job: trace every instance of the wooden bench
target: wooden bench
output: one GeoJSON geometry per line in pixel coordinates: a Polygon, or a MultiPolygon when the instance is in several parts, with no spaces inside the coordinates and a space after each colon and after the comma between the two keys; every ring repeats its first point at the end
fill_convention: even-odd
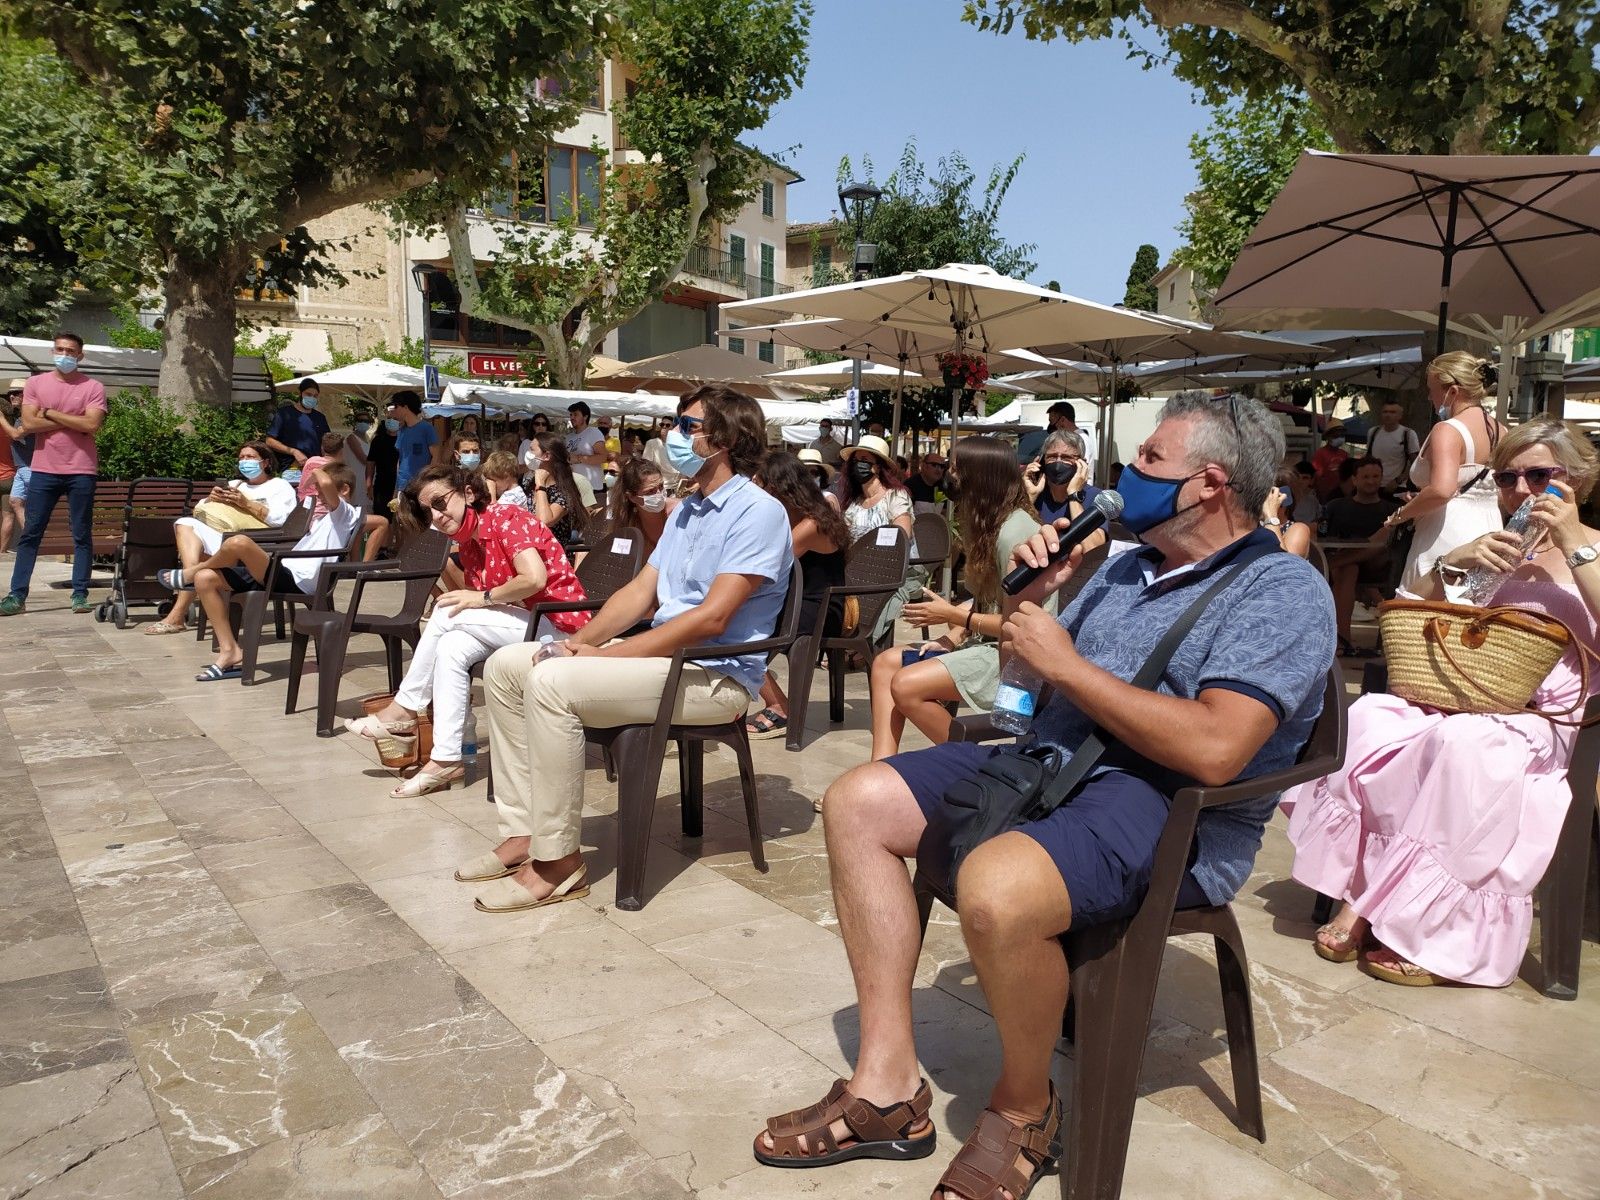
{"type": "MultiPolygon", "coordinates": [[[[93,553],[97,556],[115,556],[122,544],[130,500],[137,497],[137,509],[133,515],[175,519],[193,510],[188,492],[180,486],[152,487],[137,481],[98,479],[96,483],[92,517],[93,553]]],[[[38,551],[39,555],[71,555],[74,551],[69,502],[64,496],[56,505],[48,521],[38,551]]]]}

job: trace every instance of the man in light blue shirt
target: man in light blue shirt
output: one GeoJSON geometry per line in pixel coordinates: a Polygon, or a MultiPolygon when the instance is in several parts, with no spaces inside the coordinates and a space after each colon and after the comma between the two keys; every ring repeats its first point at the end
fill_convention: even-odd
{"type": "MultiPolygon", "coordinates": [[[[674,511],[650,560],[637,577],[608,599],[589,624],[536,662],[527,643],[504,647],[489,659],[484,674],[503,841],[499,847],[457,870],[458,881],[489,883],[476,902],[483,912],[513,911],[582,896],[588,889],[579,840],[585,759],[584,728],[653,723],[658,713],[673,653],[687,646],[747,643],[771,637],[784,604],[794,559],[788,518],[784,507],[750,480],[765,455],[765,421],[757,403],[729,388],[711,385],[691,394],[665,444],[674,465],[697,489],[674,511]],[[616,641],[647,618],[648,631],[616,641]]],[[[688,724],[719,724],[740,718],[764,682],[765,658],[759,654],[702,659],[684,665],[675,720],[688,724]]]]}

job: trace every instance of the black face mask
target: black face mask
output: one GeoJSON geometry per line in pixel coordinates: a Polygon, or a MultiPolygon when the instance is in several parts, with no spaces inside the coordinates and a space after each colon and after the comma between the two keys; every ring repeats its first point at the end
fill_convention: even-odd
{"type": "Polygon", "coordinates": [[[959,498],[960,486],[960,479],[947,473],[944,479],[938,486],[939,490],[943,492],[947,499],[954,501],[959,498]]]}
{"type": "Polygon", "coordinates": [[[857,482],[863,484],[869,481],[875,476],[877,468],[873,462],[865,458],[859,456],[852,459],[850,466],[851,477],[857,482]]]}
{"type": "Polygon", "coordinates": [[[1057,486],[1064,486],[1073,479],[1077,471],[1077,464],[1058,461],[1043,463],[1043,472],[1045,477],[1050,484],[1057,486]]]}

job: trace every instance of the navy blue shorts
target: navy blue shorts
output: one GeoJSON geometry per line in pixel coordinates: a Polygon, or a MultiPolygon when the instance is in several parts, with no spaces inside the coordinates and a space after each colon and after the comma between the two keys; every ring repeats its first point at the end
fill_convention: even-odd
{"type": "MultiPolygon", "coordinates": [[[[266,585],[255,578],[248,568],[241,566],[221,568],[219,572],[231,591],[238,593],[266,590],[266,585]]],[[[284,564],[279,562],[273,584],[273,592],[291,592],[299,590],[298,582],[289,572],[284,564]]]]}
{"type": "MultiPolygon", "coordinates": [[[[1142,902],[1154,864],[1154,855],[1170,806],[1170,799],[1143,779],[1116,770],[1089,778],[1064,804],[1043,818],[1017,828],[1045,849],[1061,874],[1071,901],[1074,929],[1131,916],[1142,902]]],[[[924,816],[932,821],[948,788],[957,781],[972,778],[990,757],[1008,747],[973,743],[951,742],[883,759],[906,782],[924,816]]],[[[1177,899],[1177,908],[1199,907],[1211,903],[1190,871],[1185,871],[1177,899]]]]}

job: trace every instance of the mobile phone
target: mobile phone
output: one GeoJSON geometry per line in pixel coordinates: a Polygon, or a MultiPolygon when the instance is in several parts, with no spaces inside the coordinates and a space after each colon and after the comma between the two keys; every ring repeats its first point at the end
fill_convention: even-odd
{"type": "Polygon", "coordinates": [[[937,648],[926,650],[911,648],[902,651],[902,666],[907,667],[917,662],[936,657],[948,652],[942,648],[937,648]]]}

